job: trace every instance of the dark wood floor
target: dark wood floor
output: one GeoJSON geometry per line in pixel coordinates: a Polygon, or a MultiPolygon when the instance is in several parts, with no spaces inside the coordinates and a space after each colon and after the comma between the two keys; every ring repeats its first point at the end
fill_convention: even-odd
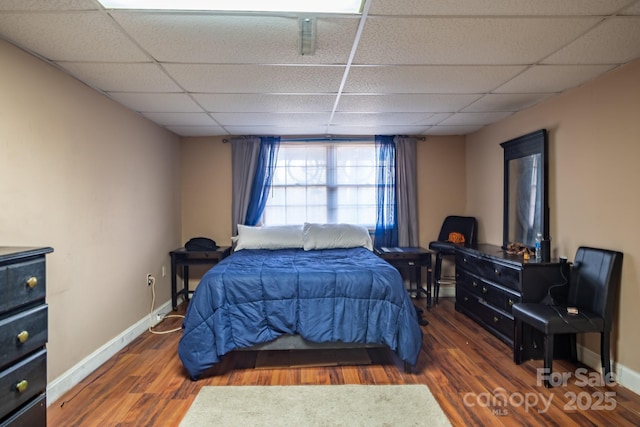
{"type": "MultiPolygon", "coordinates": [[[[255,352],[233,352],[211,370],[211,375],[196,382],[188,379],[177,356],[179,333],[160,335],[144,334],[77,386],[48,407],[48,426],[177,426],[202,386],[213,385],[376,384],[427,384],[454,426],[508,426],[517,425],[546,426],[640,426],[640,396],[620,386],[594,386],[590,372],[589,381],[570,379],[568,385],[549,390],[537,385],[536,369],[541,367],[541,361],[530,361],[518,366],[513,363],[509,348],[465,316],[454,311],[452,299],[445,298],[424,317],[431,323],[423,327],[424,337],[419,361],[411,374],[404,373],[402,362],[389,350],[369,350],[372,365],[274,369],[253,369],[256,357],[255,352]],[[544,402],[551,402],[546,410],[544,402]]],[[[575,373],[578,366],[562,361],[555,361],[553,371],[575,373]]],[[[166,319],[162,324],[167,330],[180,325],[180,319],[166,319]]],[[[420,402],[416,402],[416,410],[420,411],[420,402]]]]}

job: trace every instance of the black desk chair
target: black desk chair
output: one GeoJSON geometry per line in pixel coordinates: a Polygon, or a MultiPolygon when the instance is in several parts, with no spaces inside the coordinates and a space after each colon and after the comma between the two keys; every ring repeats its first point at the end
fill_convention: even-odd
{"type": "MultiPolygon", "coordinates": [[[[514,347],[519,349],[522,341],[522,324],[526,323],[544,334],[544,383],[547,388],[551,386],[549,379],[551,373],[554,351],[554,334],[569,334],[573,362],[577,361],[576,340],[576,333],[601,332],[601,361],[603,378],[609,383],[611,370],[610,361],[610,336],[615,297],[620,285],[623,254],[614,251],[584,247],[580,247],[577,251],[570,277],[568,299],[568,305],[550,305],[543,303],[517,303],[512,306],[512,313],[515,318],[515,332],[514,347]],[[577,309],[577,313],[572,315],[572,308],[577,309]]],[[[519,365],[522,361],[517,349],[515,361],[519,365]]]]}
{"type": "Polygon", "coordinates": [[[466,247],[470,247],[476,243],[477,235],[477,221],[475,217],[457,216],[447,216],[444,221],[437,239],[437,241],[430,242],[429,249],[435,253],[436,259],[433,275],[434,293],[434,298],[435,304],[438,304],[439,294],[439,288],[441,283],[455,283],[455,277],[442,277],[441,272],[443,257],[455,255],[455,248],[456,244],[460,244],[466,247]],[[460,233],[464,238],[464,243],[455,243],[450,238],[451,233],[460,233]]]}

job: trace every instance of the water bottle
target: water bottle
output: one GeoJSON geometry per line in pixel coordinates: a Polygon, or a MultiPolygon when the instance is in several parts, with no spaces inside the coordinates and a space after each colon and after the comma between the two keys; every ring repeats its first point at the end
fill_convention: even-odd
{"type": "Polygon", "coordinates": [[[535,257],[536,261],[542,261],[542,242],[543,238],[541,233],[537,233],[536,237],[535,246],[535,257]]]}

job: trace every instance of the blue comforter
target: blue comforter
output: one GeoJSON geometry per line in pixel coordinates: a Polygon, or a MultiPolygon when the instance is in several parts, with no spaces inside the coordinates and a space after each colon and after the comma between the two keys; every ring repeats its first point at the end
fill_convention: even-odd
{"type": "Polygon", "coordinates": [[[386,344],[404,361],[415,366],[422,341],[422,333],[417,321],[415,309],[405,289],[399,271],[365,248],[306,251],[299,249],[267,250],[241,250],[224,259],[203,276],[189,304],[183,324],[183,334],[179,344],[178,352],[184,366],[192,378],[196,379],[228,352],[273,340],[284,334],[297,334],[312,342],[348,342],[386,344]]]}

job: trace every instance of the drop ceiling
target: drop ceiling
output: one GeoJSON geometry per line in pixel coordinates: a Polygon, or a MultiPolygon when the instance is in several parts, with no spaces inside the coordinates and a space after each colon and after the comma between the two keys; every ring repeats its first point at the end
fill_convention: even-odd
{"type": "Polygon", "coordinates": [[[96,0],[0,0],[0,37],[49,62],[117,102],[181,136],[254,135],[370,135],[377,134],[454,135],[467,134],[595,78],[640,57],[640,0],[365,0],[363,15],[307,15],[105,10],[96,0]],[[299,54],[300,17],[313,17],[316,21],[316,43],[314,55],[299,54]]]}

